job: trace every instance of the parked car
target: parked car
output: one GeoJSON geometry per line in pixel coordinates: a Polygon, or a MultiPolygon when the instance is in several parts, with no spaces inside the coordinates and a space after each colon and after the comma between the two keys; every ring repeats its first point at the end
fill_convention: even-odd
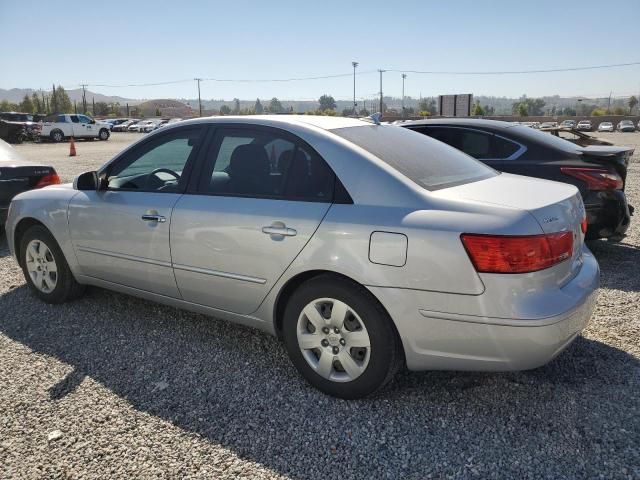
{"type": "Polygon", "coordinates": [[[543,122],[542,124],[541,122],[539,129],[555,128],[559,126],[558,125],[557,122],[543,122]]]}
{"type": "Polygon", "coordinates": [[[11,122],[0,119],[0,140],[10,143],[21,144],[27,137],[27,133],[25,128],[23,124],[19,122],[11,122]]]}
{"type": "Polygon", "coordinates": [[[40,125],[34,120],[34,116],[31,114],[19,112],[0,112],[0,120],[20,125],[23,127],[24,132],[21,140],[34,140],[39,137],[40,129],[40,125]]]}
{"type": "Polygon", "coordinates": [[[635,130],[635,126],[632,120],[623,120],[619,122],[617,126],[617,130],[621,132],[634,132],[635,130]]]}
{"type": "Polygon", "coordinates": [[[21,157],[15,149],[1,139],[0,142],[0,229],[2,229],[7,217],[8,208],[11,201],[14,196],[22,192],[32,189],[41,188],[50,185],[59,184],[60,180],[54,168],[49,166],[27,161],[21,157]]]}
{"type": "Polygon", "coordinates": [[[613,132],[614,130],[614,126],[612,122],[601,122],[598,126],[598,131],[601,132],[613,132]]]}
{"type": "Polygon", "coordinates": [[[576,121],[574,120],[569,120],[565,120],[564,121],[560,123],[560,127],[572,129],[576,127],[576,121]]]}
{"type": "Polygon", "coordinates": [[[593,126],[591,121],[589,120],[580,120],[576,126],[576,129],[580,131],[591,131],[593,130],[593,126]]]}
{"type": "Polygon", "coordinates": [[[121,132],[128,131],[128,128],[132,125],[133,125],[140,121],[136,119],[129,119],[119,124],[114,126],[111,131],[117,132],[121,132]]]}
{"type": "Polygon", "coordinates": [[[56,142],[60,142],[69,137],[82,138],[98,138],[101,140],[108,140],[110,135],[110,130],[108,125],[103,122],[97,122],[93,119],[85,115],[79,114],[53,114],[45,117],[40,134],[42,138],[46,138],[56,142]]]}
{"type": "Polygon", "coordinates": [[[153,120],[142,120],[140,121],[130,125],[127,129],[127,131],[132,132],[143,132],[145,128],[149,127],[150,126],[155,125],[155,121],[153,120]]]}
{"type": "Polygon", "coordinates": [[[155,130],[162,124],[167,122],[169,120],[155,119],[151,119],[153,120],[149,120],[147,124],[140,127],[139,131],[143,133],[149,133],[154,130],[155,130]]]}
{"type": "Polygon", "coordinates": [[[586,209],[588,225],[587,239],[606,238],[614,240],[622,238],[628,228],[633,208],[626,203],[625,186],[628,165],[634,149],[616,146],[592,146],[582,147],[543,132],[492,120],[470,120],[442,119],[404,122],[401,126],[418,131],[453,146],[496,169],[505,172],[553,180],[574,185],[580,190],[586,209]]]}
{"type": "Polygon", "coordinates": [[[70,185],[21,194],[12,201],[7,224],[8,247],[20,264],[31,292],[44,301],[58,304],[81,294],[84,285],[92,284],[255,327],[281,337],[294,365],[311,384],[330,395],[356,399],[380,389],[404,364],[410,369],[507,370],[536,368],[554,358],[585,327],[593,311],[599,279],[598,263],[584,244],[585,214],[580,194],[574,186],[496,172],[455,149],[406,129],[348,118],[304,116],[224,117],[195,118],[144,136],[97,171],[84,173],[70,185]]]}
{"type": "Polygon", "coordinates": [[[181,121],[182,121],[182,118],[172,118],[167,121],[160,124],[157,128],[161,128],[167,126],[172,125],[181,121]]]}
{"type": "Polygon", "coordinates": [[[578,130],[569,128],[557,127],[555,128],[551,128],[543,129],[542,131],[576,144],[581,146],[600,145],[614,145],[614,143],[604,139],[592,136],[578,130]]]}

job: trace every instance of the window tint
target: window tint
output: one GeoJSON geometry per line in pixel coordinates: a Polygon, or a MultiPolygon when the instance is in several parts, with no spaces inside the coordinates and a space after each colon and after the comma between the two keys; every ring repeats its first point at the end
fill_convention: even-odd
{"type": "Polygon", "coordinates": [[[305,146],[289,137],[265,130],[237,129],[225,129],[218,133],[213,148],[208,157],[209,170],[202,178],[199,188],[201,192],[215,194],[331,202],[333,194],[334,176],[331,170],[317,154],[305,146]]]}
{"type": "Polygon", "coordinates": [[[80,123],[91,123],[91,119],[88,117],[84,115],[78,115],[78,117],[80,121],[80,123]]]}
{"type": "Polygon", "coordinates": [[[77,115],[70,115],[70,120],[71,118],[72,123],[80,123],[80,117],[77,115]]]}
{"type": "Polygon", "coordinates": [[[123,158],[119,160],[109,172],[107,178],[109,189],[117,190],[161,191],[172,192],[179,191],[183,171],[199,141],[201,129],[197,128],[175,132],[155,139],[151,142],[146,143],[123,158]]]}
{"type": "Polygon", "coordinates": [[[502,159],[506,159],[510,157],[514,154],[521,148],[519,144],[513,142],[498,136],[494,136],[493,140],[494,144],[493,154],[492,158],[502,159]]]}
{"type": "Polygon", "coordinates": [[[64,115],[58,115],[55,121],[59,123],[67,123],[66,116],[64,115]]]}
{"type": "Polygon", "coordinates": [[[395,125],[367,125],[330,130],[331,132],[355,144],[374,155],[422,187],[431,190],[438,189],[488,178],[498,174],[494,170],[462,153],[424,135],[395,125]]]}
{"type": "Polygon", "coordinates": [[[418,130],[422,133],[424,133],[461,151],[477,159],[488,159],[492,158],[491,147],[491,134],[463,128],[432,127],[428,127],[418,130]]]}

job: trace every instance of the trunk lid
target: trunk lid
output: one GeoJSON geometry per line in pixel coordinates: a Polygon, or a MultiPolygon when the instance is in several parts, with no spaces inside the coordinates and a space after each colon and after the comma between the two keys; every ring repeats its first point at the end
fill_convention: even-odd
{"type": "MultiPolygon", "coordinates": [[[[541,230],[530,234],[544,234],[568,231],[573,232],[573,257],[543,271],[552,271],[551,279],[554,283],[562,285],[575,276],[582,265],[582,248],[585,239],[581,226],[585,213],[582,197],[576,187],[563,183],[503,173],[488,179],[440,190],[432,193],[443,198],[465,199],[480,203],[504,206],[528,211],[535,218],[541,230]]],[[[484,232],[466,232],[470,233],[486,233],[484,232]]]]}
{"type": "Polygon", "coordinates": [[[630,159],[634,152],[634,148],[630,147],[610,146],[588,146],[577,149],[582,159],[587,162],[610,167],[614,169],[623,180],[624,184],[623,189],[626,184],[627,171],[630,159]]]}

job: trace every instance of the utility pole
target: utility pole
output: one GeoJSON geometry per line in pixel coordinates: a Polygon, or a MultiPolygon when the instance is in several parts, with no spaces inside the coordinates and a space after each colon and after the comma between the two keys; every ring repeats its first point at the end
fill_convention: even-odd
{"type": "Polygon", "coordinates": [[[197,82],[198,94],[199,112],[199,116],[202,117],[202,108],[201,99],[200,86],[200,82],[203,80],[200,78],[195,78],[193,79],[197,82]]]}
{"type": "Polygon", "coordinates": [[[86,114],[86,87],[89,85],[83,84],[81,85],[83,92],[82,96],[83,108],[83,114],[86,114]]]}
{"type": "Polygon", "coordinates": [[[402,73],[402,117],[405,118],[405,80],[407,77],[408,76],[404,73],[402,73]]]}
{"type": "Polygon", "coordinates": [[[128,103],[126,103],[126,108],[127,116],[129,119],[130,115],[130,108],[128,103]]]}
{"type": "Polygon", "coordinates": [[[356,68],[358,67],[359,63],[354,61],[352,62],[353,70],[353,115],[355,116],[357,113],[356,109],[357,105],[356,100],[356,68]]]}
{"type": "Polygon", "coordinates": [[[95,116],[96,114],[95,111],[95,99],[96,98],[92,97],[92,116],[96,117],[95,116]]]}
{"type": "Polygon", "coordinates": [[[610,109],[611,101],[612,91],[610,91],[610,94],[608,100],[607,114],[610,114],[610,109]]]}
{"type": "Polygon", "coordinates": [[[383,110],[383,95],[382,78],[382,74],[386,71],[382,69],[379,69],[380,79],[380,93],[379,91],[380,96],[379,103],[380,113],[382,116],[383,110]]]}

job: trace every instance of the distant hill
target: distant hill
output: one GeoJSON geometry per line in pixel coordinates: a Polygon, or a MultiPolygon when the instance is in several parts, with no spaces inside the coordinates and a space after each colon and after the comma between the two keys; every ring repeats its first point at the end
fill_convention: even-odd
{"type": "Polygon", "coordinates": [[[189,117],[194,116],[194,112],[191,106],[185,104],[179,101],[168,99],[158,99],[156,100],[151,100],[142,102],[137,105],[137,109],[146,117],[155,116],[157,108],[159,109],[163,117],[189,117]]]}
{"type": "MultiPolygon", "coordinates": [[[[122,97],[105,95],[87,90],[86,93],[86,98],[88,103],[94,102],[116,103],[134,105],[138,104],[143,100],[130,99],[122,97]]],[[[14,103],[20,103],[23,99],[25,94],[31,96],[34,91],[40,93],[40,90],[36,90],[28,88],[25,89],[15,88],[13,89],[0,89],[0,101],[5,100],[14,103]]],[[[70,100],[80,102],[82,99],[82,88],[76,89],[66,90],[70,100]]],[[[50,94],[51,90],[43,90],[46,95],[50,94]]]]}

